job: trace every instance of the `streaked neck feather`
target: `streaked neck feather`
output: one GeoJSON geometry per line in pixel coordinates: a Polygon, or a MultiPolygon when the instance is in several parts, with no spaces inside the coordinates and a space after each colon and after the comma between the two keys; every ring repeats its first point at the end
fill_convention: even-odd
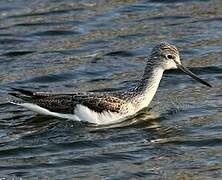
{"type": "Polygon", "coordinates": [[[138,85],[135,89],[136,95],[133,100],[133,103],[135,103],[138,105],[138,109],[141,109],[148,106],[153,98],[159,86],[160,81],[162,77],[164,70],[160,67],[156,67],[147,65],[145,69],[144,74],[138,84],[138,85]]]}

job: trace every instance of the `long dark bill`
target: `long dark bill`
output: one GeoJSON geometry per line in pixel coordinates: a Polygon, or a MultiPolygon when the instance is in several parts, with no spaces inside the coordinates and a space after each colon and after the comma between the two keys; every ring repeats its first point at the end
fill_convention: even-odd
{"type": "Polygon", "coordinates": [[[177,67],[185,73],[190,76],[194,79],[203,84],[209,87],[212,87],[209,83],[203,80],[198,77],[187,68],[184,66],[180,64],[177,64],[177,67]]]}

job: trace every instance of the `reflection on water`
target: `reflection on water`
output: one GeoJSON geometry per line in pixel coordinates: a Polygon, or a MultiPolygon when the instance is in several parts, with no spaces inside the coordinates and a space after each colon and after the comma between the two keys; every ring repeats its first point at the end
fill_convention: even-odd
{"type": "Polygon", "coordinates": [[[222,115],[222,106],[221,81],[222,77],[221,14],[222,5],[220,0],[208,0],[171,1],[160,0],[138,1],[134,0],[122,1],[41,1],[12,1],[2,0],[0,4],[0,120],[0,178],[45,179],[49,178],[62,179],[99,179],[103,178],[114,179],[124,179],[128,178],[141,179],[221,179],[222,159],[221,119],[222,115]],[[7,103],[8,97],[7,93],[11,87],[22,87],[44,91],[113,91],[133,86],[142,73],[145,63],[144,59],[154,45],[161,41],[167,41],[176,45],[181,51],[183,62],[194,72],[211,83],[214,88],[207,88],[197,83],[179,71],[173,70],[165,74],[157,94],[149,109],[142,110],[139,114],[124,122],[107,126],[98,126],[50,117],[36,115],[22,108],[13,106],[7,103]]]}

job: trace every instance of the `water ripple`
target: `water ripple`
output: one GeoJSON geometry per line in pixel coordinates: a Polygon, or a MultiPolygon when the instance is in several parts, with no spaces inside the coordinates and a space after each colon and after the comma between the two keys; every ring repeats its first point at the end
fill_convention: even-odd
{"type": "Polygon", "coordinates": [[[139,1],[135,0],[117,1],[55,1],[31,1],[21,0],[17,1],[0,1],[0,107],[0,162],[1,178],[12,179],[48,179],[53,177],[57,179],[182,179],[221,179],[222,142],[221,138],[222,97],[221,93],[222,77],[221,5],[220,0],[159,0],[139,1]],[[176,69],[165,73],[157,93],[151,105],[126,121],[112,125],[102,126],[38,115],[20,107],[16,107],[7,102],[10,98],[7,93],[14,87],[44,91],[56,92],[91,91],[96,92],[121,90],[134,86],[143,73],[146,58],[153,46],[161,41],[167,41],[174,44],[180,49],[182,62],[196,74],[212,84],[214,88],[208,88],[196,83],[189,77],[176,69]]]}

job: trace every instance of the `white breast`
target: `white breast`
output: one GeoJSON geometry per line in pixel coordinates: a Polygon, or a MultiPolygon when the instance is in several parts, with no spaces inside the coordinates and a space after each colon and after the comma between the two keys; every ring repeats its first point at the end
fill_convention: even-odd
{"type": "Polygon", "coordinates": [[[147,86],[143,93],[142,93],[135,97],[134,101],[137,102],[137,108],[136,106],[137,110],[135,111],[138,111],[146,107],[148,107],[148,106],[152,100],[159,86],[159,84],[163,74],[163,70],[161,69],[156,69],[156,71],[152,77],[150,77],[149,85],[148,83],[147,86]]]}

